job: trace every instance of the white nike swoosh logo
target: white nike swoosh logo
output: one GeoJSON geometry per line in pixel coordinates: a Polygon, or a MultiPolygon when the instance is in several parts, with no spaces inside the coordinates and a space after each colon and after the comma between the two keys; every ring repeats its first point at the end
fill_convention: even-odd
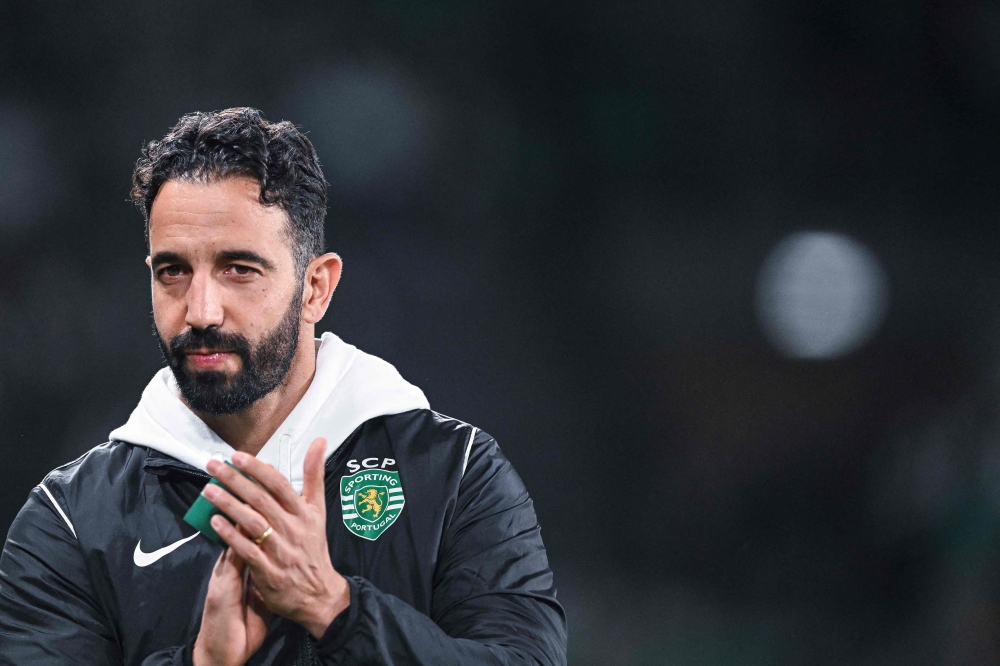
{"type": "Polygon", "coordinates": [[[141,550],[141,540],[137,544],[134,553],[134,562],[136,566],[141,567],[149,566],[200,534],[200,532],[197,532],[190,536],[151,552],[147,553],[141,550]]]}

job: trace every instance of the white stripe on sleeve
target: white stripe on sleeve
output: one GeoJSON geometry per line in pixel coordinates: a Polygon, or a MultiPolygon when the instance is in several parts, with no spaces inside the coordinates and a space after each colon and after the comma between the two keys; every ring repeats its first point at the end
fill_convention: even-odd
{"type": "Polygon", "coordinates": [[[48,497],[59,514],[68,526],[74,536],[78,538],[72,524],[62,509],[46,486],[40,483],[39,486],[48,497]]]}
{"type": "Polygon", "coordinates": [[[471,431],[465,452],[464,457],[462,473],[462,477],[464,478],[464,474],[466,470],[471,450],[472,443],[476,433],[478,429],[474,426],[471,431]]]}

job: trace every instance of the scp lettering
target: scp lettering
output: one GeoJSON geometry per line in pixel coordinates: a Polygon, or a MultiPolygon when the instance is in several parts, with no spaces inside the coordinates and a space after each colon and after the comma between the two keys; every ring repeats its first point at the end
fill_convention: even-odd
{"type": "Polygon", "coordinates": [[[352,474],[362,469],[384,469],[389,466],[395,465],[396,461],[391,458],[382,458],[380,463],[380,459],[376,457],[369,457],[361,460],[359,464],[357,459],[352,459],[347,462],[348,471],[352,474]]]}

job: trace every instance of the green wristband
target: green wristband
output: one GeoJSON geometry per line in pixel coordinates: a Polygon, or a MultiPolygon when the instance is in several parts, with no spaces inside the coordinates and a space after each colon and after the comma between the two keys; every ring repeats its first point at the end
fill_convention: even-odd
{"type": "MultiPolygon", "coordinates": [[[[200,492],[195,501],[184,516],[183,520],[190,525],[195,528],[212,541],[220,545],[226,545],[210,523],[212,516],[220,514],[232,523],[233,521],[202,494],[200,492]]],[[[235,496],[236,494],[213,476],[208,482],[222,487],[235,496]]],[[[225,463],[253,481],[254,479],[237,468],[229,461],[225,461],[225,463]]]]}

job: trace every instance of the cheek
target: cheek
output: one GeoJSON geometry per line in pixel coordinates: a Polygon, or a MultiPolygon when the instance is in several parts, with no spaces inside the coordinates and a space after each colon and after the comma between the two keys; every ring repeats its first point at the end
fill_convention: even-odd
{"type": "Polygon", "coordinates": [[[173,298],[154,287],[152,297],[152,309],[155,326],[162,336],[168,340],[181,332],[185,325],[185,309],[183,301],[173,298]]]}
{"type": "Polygon", "coordinates": [[[269,287],[262,287],[249,290],[234,290],[227,299],[226,318],[240,329],[246,332],[251,338],[255,338],[258,334],[270,332],[285,314],[288,304],[287,297],[280,294],[280,290],[269,287]]]}

